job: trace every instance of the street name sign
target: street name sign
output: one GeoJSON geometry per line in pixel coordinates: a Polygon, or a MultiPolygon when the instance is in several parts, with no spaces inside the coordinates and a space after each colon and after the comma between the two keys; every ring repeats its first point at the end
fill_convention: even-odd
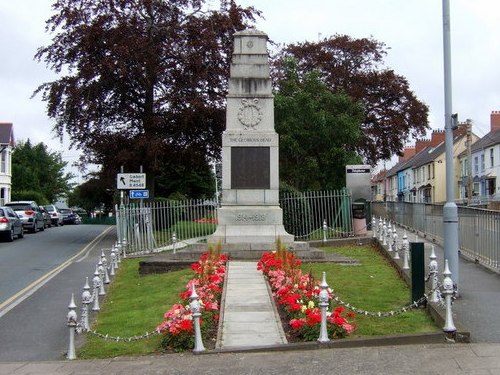
{"type": "Polygon", "coordinates": [[[146,186],[146,173],[118,173],[117,176],[117,189],[123,190],[138,189],[144,189],[146,186]]]}
{"type": "Polygon", "coordinates": [[[130,190],[129,193],[129,197],[132,199],[148,199],[149,197],[149,190],[130,190]]]}

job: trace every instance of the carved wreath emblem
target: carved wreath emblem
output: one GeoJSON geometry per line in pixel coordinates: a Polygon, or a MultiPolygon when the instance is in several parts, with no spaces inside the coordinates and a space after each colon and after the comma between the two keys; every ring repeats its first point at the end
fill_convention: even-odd
{"type": "Polygon", "coordinates": [[[254,129],[255,126],[259,124],[262,119],[263,113],[262,115],[261,107],[258,105],[259,101],[256,97],[252,100],[244,99],[241,100],[242,105],[238,113],[238,119],[247,131],[250,128],[254,129]]]}

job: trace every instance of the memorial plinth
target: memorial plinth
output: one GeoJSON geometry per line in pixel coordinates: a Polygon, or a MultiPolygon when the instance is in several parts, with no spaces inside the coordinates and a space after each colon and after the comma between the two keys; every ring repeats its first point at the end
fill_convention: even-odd
{"type": "Polygon", "coordinates": [[[286,232],[283,223],[283,215],[279,203],[279,138],[274,129],[274,98],[272,93],[267,46],[268,35],[260,31],[252,29],[234,33],[234,49],[232,59],[227,100],[226,128],[222,136],[222,189],[221,206],[218,211],[218,226],[216,231],[209,239],[210,243],[235,244],[248,244],[252,247],[270,250],[278,236],[285,245],[293,244],[294,236],[286,232]]]}

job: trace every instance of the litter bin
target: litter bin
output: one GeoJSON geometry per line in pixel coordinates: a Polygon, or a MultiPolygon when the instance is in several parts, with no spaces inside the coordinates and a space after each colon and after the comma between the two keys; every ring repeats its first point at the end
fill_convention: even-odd
{"type": "Polygon", "coordinates": [[[354,236],[362,236],[367,234],[366,211],[366,206],[365,208],[366,202],[364,201],[357,201],[352,203],[352,214],[353,228],[354,236]]]}

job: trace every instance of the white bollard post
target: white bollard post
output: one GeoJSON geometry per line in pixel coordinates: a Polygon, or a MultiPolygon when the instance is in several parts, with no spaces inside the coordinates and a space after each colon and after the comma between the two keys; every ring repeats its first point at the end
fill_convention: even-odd
{"type": "Polygon", "coordinates": [[[69,328],[69,345],[67,354],[66,358],[70,360],[76,359],[75,342],[74,338],[77,325],[77,314],[75,310],[76,309],[76,305],[74,301],[74,293],[72,295],[70,303],[68,307],[69,311],[67,315],[67,325],[69,328]]]}
{"type": "Polygon", "coordinates": [[[383,240],[383,246],[386,246],[387,244],[386,240],[387,232],[387,226],[384,218],[384,221],[382,229],[383,230],[382,237],[384,238],[380,238],[383,240]]]}
{"type": "Polygon", "coordinates": [[[88,277],[86,277],[86,281],[83,290],[81,298],[82,300],[81,323],[82,329],[87,332],[90,328],[89,321],[89,306],[92,300],[92,296],[90,292],[90,289],[88,277]]]}
{"type": "Polygon", "coordinates": [[[110,271],[109,276],[113,277],[114,275],[115,277],[115,272],[116,256],[115,249],[113,246],[110,255],[110,271]]]}
{"type": "Polygon", "coordinates": [[[444,277],[443,282],[443,291],[442,293],[445,297],[446,313],[445,320],[445,324],[443,328],[443,331],[449,334],[455,332],[456,328],[454,324],[453,319],[451,307],[451,300],[454,293],[454,289],[453,282],[451,278],[451,273],[448,265],[448,261],[449,260],[445,259],[445,268],[443,274],[444,277]]]}
{"type": "Polygon", "coordinates": [[[438,275],[438,266],[437,257],[435,253],[435,249],[433,244],[431,247],[431,252],[430,259],[429,268],[431,283],[431,291],[430,302],[434,303],[438,303],[439,301],[438,293],[437,288],[438,278],[437,273],[438,275]]]}
{"type": "Polygon", "coordinates": [[[99,260],[97,267],[97,270],[99,275],[100,281],[99,295],[102,296],[103,296],[106,294],[104,286],[104,268],[100,257],[99,260]]]}
{"type": "Polygon", "coordinates": [[[121,244],[118,243],[116,246],[117,263],[115,267],[117,270],[119,267],[119,263],[121,263],[121,251],[122,247],[121,244]]]}
{"type": "Polygon", "coordinates": [[[327,223],[325,218],[323,221],[323,227],[322,225],[323,233],[323,243],[325,244],[327,241],[327,232],[328,228],[327,223]]]}
{"type": "Polygon", "coordinates": [[[98,311],[100,310],[99,301],[99,291],[101,283],[101,280],[96,266],[96,269],[94,273],[94,277],[92,281],[93,283],[93,297],[94,301],[92,311],[98,311]]]}
{"type": "Polygon", "coordinates": [[[329,304],[328,285],[326,281],[326,272],[322,272],[322,281],[319,286],[320,286],[321,290],[318,296],[319,302],[319,306],[321,309],[321,321],[320,334],[317,342],[324,343],[329,342],[327,327],[327,311],[329,304]]]}
{"type": "Polygon", "coordinates": [[[173,254],[176,254],[176,241],[177,243],[176,233],[174,232],[173,231],[172,236],[173,250],[173,254]]]}
{"type": "Polygon", "coordinates": [[[122,249],[122,254],[119,256],[122,256],[125,260],[126,256],[126,253],[128,244],[125,238],[122,241],[121,247],[122,245],[121,251],[122,249]]]}
{"type": "Polygon", "coordinates": [[[379,236],[379,241],[382,241],[383,239],[383,222],[381,217],[380,216],[379,224],[379,228],[378,232],[379,236]]]}
{"type": "Polygon", "coordinates": [[[372,216],[371,227],[372,225],[372,238],[376,238],[377,237],[377,233],[376,220],[375,216],[372,216]]]}
{"type": "Polygon", "coordinates": [[[205,351],[205,347],[204,347],[201,334],[200,322],[201,310],[201,306],[198,297],[199,297],[196,292],[194,283],[192,286],[192,292],[190,298],[191,300],[190,304],[190,308],[192,312],[194,326],[195,336],[195,343],[193,351],[196,353],[205,351]]]}
{"type": "Polygon", "coordinates": [[[110,282],[110,280],[108,272],[108,265],[106,257],[103,249],[102,248],[101,255],[101,261],[103,266],[104,274],[104,284],[109,284],[110,282]]]}
{"type": "Polygon", "coordinates": [[[403,264],[402,269],[407,270],[409,270],[410,269],[409,264],[409,242],[407,238],[406,231],[404,231],[402,243],[403,259],[403,264]]]}
{"type": "Polygon", "coordinates": [[[395,226],[393,229],[393,249],[395,253],[393,259],[398,260],[400,259],[399,255],[398,246],[398,236],[395,226]]]}
{"type": "Polygon", "coordinates": [[[393,239],[392,236],[392,227],[390,221],[389,222],[387,229],[387,236],[388,252],[392,252],[393,251],[392,246],[393,239]]]}

